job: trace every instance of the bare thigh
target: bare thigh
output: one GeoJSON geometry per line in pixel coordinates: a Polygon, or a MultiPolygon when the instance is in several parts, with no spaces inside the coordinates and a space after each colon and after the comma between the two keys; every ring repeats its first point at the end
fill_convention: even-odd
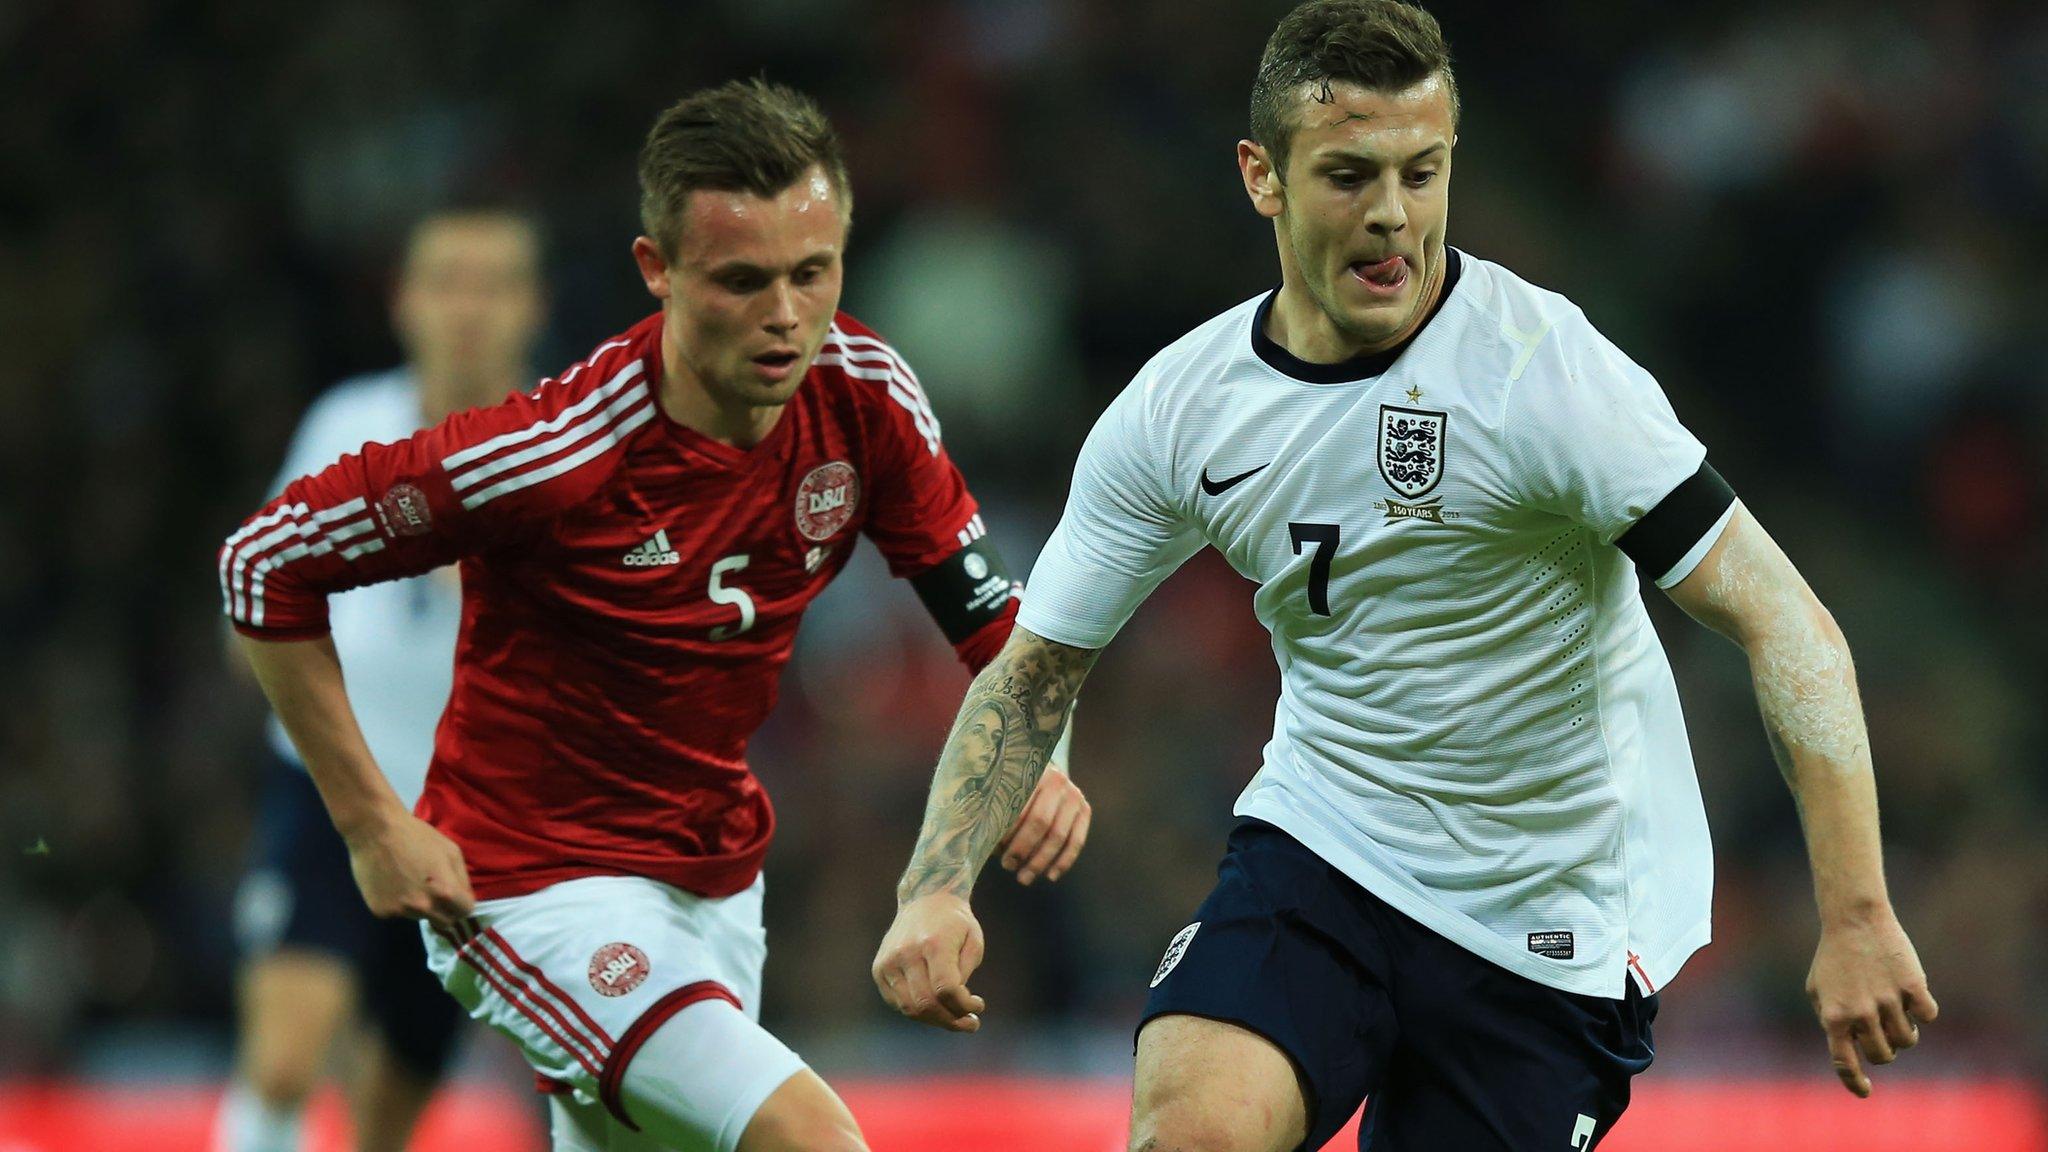
{"type": "Polygon", "coordinates": [[[866,1146],[854,1118],[835,1092],[807,1067],[790,1077],[768,1097],[744,1130],[736,1152],[866,1152],[866,1146]]]}
{"type": "Polygon", "coordinates": [[[273,1106],[302,1102],[317,1082],[334,1039],[353,1011],[355,996],[352,970],[338,958],[316,950],[287,948],[254,961],[243,972],[240,981],[239,1065],[243,1078],[260,1097],[273,1106]]]}
{"type": "Polygon", "coordinates": [[[1130,1142],[1131,1152],[1291,1152],[1307,1138],[1309,1119],[1308,1088],[1290,1058],[1268,1039],[1238,1025],[1196,1016],[1172,1014],[1156,1017],[1144,1026],[1138,1038],[1130,1142]]]}

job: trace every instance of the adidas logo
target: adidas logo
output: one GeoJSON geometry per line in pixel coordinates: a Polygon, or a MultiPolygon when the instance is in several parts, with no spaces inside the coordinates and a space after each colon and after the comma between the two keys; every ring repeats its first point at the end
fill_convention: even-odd
{"type": "Polygon", "coordinates": [[[623,556],[623,563],[630,567],[644,567],[678,565],[681,559],[678,553],[671,548],[665,529],[657,531],[655,535],[623,556]]]}

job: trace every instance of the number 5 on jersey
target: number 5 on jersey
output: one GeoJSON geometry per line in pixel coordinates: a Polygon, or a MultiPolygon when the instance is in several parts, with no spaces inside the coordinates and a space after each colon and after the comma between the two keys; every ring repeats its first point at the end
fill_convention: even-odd
{"type": "Polygon", "coordinates": [[[708,595],[713,602],[737,607],[741,616],[737,623],[717,626],[710,631],[709,638],[714,641],[722,641],[742,634],[753,628],[756,618],[754,601],[744,589],[723,585],[722,580],[726,573],[740,571],[748,566],[751,557],[746,553],[720,559],[712,567],[709,580],[708,595]]]}
{"type": "Polygon", "coordinates": [[[1302,555],[1305,545],[1312,545],[1314,549],[1311,557],[1308,590],[1309,606],[1314,615],[1331,616],[1328,598],[1328,587],[1332,559],[1340,541],[1340,530],[1337,524],[1306,522],[1290,522],[1289,526],[1294,555],[1302,555]]]}

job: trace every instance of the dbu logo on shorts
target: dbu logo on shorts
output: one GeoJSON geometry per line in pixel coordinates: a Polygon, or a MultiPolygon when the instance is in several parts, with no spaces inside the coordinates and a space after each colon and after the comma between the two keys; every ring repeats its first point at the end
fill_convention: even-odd
{"type": "Polygon", "coordinates": [[[613,997],[625,995],[641,984],[648,977],[650,966],[646,953],[629,943],[616,942],[603,946],[593,955],[589,965],[588,976],[591,986],[602,996],[613,997]]]}

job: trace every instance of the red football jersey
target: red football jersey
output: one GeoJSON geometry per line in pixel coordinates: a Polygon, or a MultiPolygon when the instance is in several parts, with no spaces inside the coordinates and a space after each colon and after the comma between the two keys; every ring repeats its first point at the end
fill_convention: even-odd
{"type": "MultiPolygon", "coordinates": [[[[742,891],[756,877],[774,827],[771,804],[743,759],[747,742],[772,709],[804,608],[842,568],[862,532],[877,544],[897,577],[918,576],[983,535],[976,503],[941,444],[933,411],[902,357],[844,313],[767,439],[743,451],[678,425],[659,408],[661,315],[653,315],[531,393],[457,415],[400,443],[372,445],[292,484],[228,540],[219,557],[224,600],[236,628],[260,639],[308,638],[326,633],[326,594],[459,561],[465,600],[455,679],[418,813],[461,845],[479,898],[513,896],[586,874],[639,874],[711,897],[742,891]]],[[[956,646],[973,668],[993,657],[1015,616],[1015,603],[956,646]]]]}

